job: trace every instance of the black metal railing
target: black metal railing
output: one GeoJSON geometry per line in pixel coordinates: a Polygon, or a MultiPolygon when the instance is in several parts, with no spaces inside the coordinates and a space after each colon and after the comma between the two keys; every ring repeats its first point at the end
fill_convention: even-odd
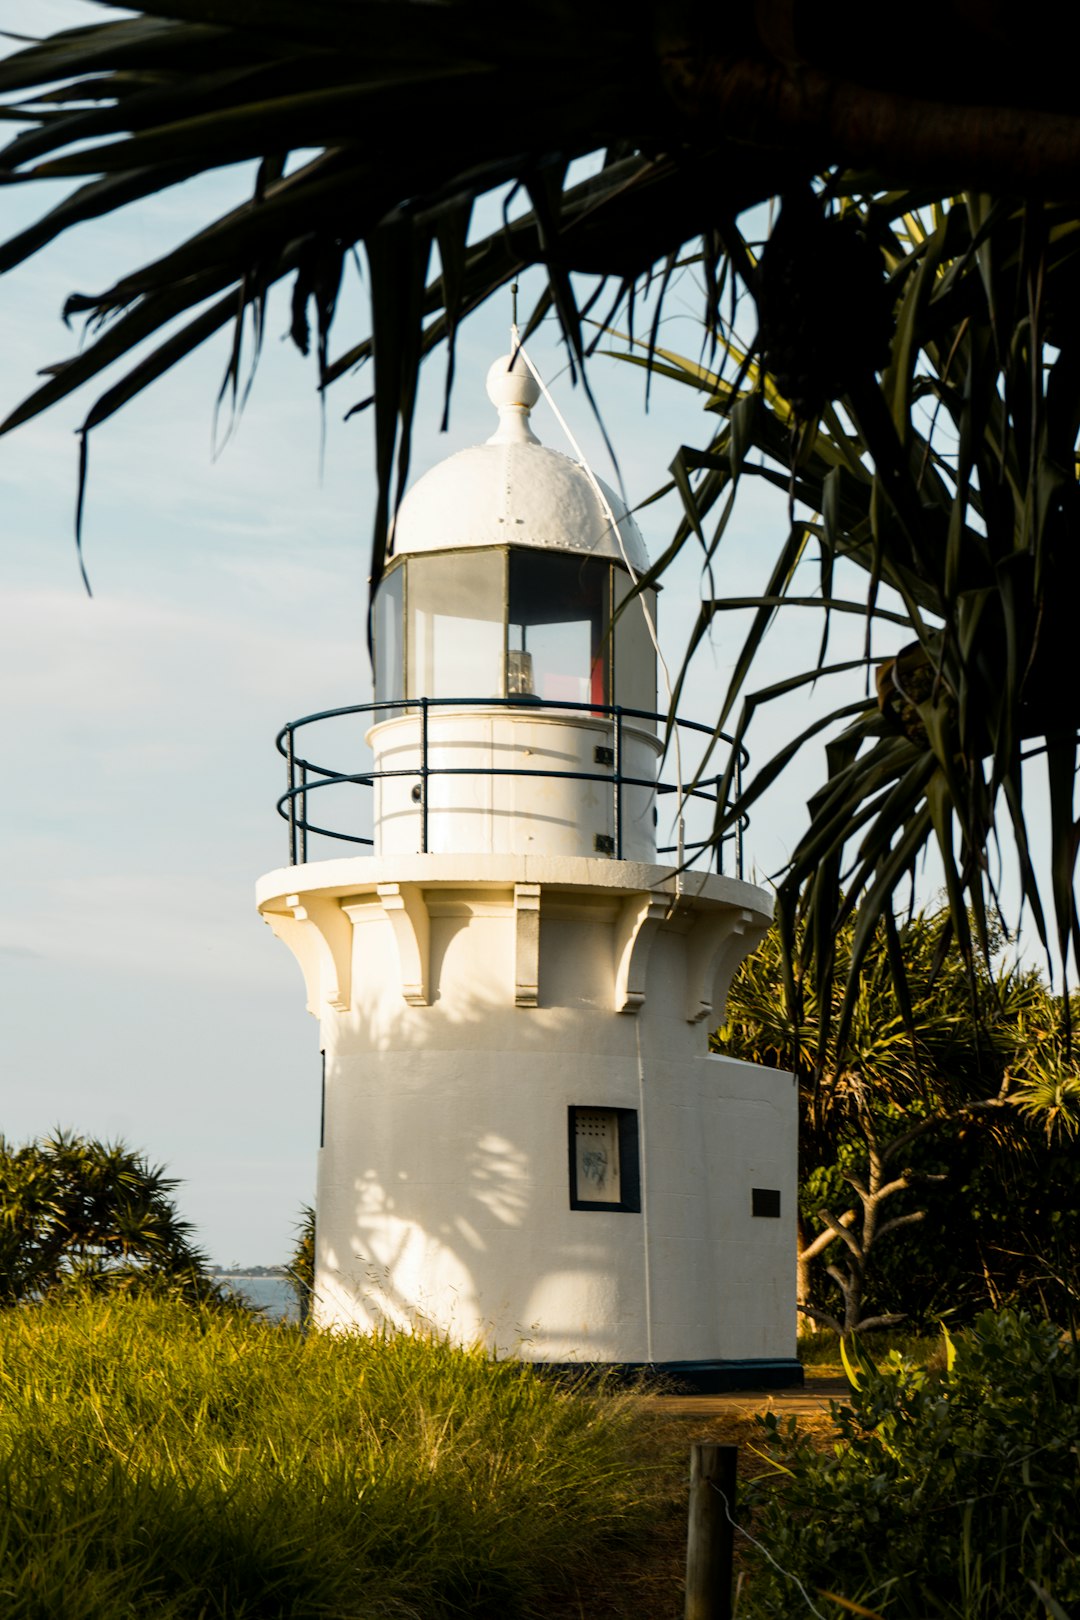
{"type": "MultiPolygon", "coordinates": [[[[614,858],[623,858],[624,791],[641,786],[663,797],[680,794],[679,783],[624,773],[625,726],[641,720],[668,731],[668,716],[628,707],[517,698],[385,700],[321,711],[285,724],[275,742],[287,765],[287,787],[275,806],[289,828],[289,865],[307,862],[309,835],[372,848],[373,838],[315,823],[308,817],[308,795],[345,784],[373,789],[376,781],[412,777],[420,824],[420,854],[429,852],[429,780],[437,776],[509,777],[600,782],[611,789],[614,858]],[[433,765],[430,760],[429,716],[432,710],[470,711],[496,709],[581,715],[611,723],[611,761],[604,769],[593,771],[519,767],[433,765]],[[304,728],[356,716],[366,716],[371,722],[410,713],[419,715],[420,760],[404,768],[349,772],[322,765],[298,752],[297,736],[304,728]]],[[[734,803],[741,797],[743,768],[750,762],[746,748],[740,747],[722,771],[707,777],[695,772],[681,789],[682,803],[712,805],[714,825],[726,777],[727,795],[734,803]]],[[[718,873],[725,872],[724,848],[731,844],[735,876],[743,876],[743,834],[749,818],[743,816],[721,835],[656,848],[658,856],[675,856],[688,866],[714,851],[718,873]]],[[[673,725],[702,739],[706,760],[717,743],[732,747],[731,737],[700,723],[677,718],[673,725]]]]}

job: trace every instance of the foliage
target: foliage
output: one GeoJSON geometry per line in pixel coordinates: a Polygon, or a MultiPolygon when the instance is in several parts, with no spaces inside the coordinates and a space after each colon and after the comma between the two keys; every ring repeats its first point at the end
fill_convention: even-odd
{"type": "MultiPolygon", "coordinates": [[[[922,206],[910,192],[873,196],[836,175],[828,183],[839,217],[877,250],[877,282],[892,298],[893,343],[879,380],[868,363],[805,422],[754,357],[762,339],[725,334],[718,365],[710,367],[664,351],[626,356],[698,390],[720,424],[702,450],[682,450],[674,469],[687,512],[666,558],[696,536],[713,566],[741,479],[762,476],[790,492],[791,531],[775,548],[760,597],[705,601],[687,657],[723,610],[752,606],[753,618],[716,720],[742,739],[760,707],[821,677],[874,669],[876,689],[818,719],[765,763],[740,798],[744,814],[810,740],[825,739],[828,778],[808,803],[809,821],[778,886],[778,908],[785,949],[811,971],[826,1008],[837,931],[858,912],[845,976],[852,993],[840,1008],[842,1036],[853,1013],[859,969],[881,919],[891,928],[896,894],[933,845],[943,866],[952,921],[962,952],[991,955],[1002,880],[987,855],[1005,827],[1012,835],[1018,891],[1041,940],[1066,964],[1080,937],[1074,894],[1073,797],[1080,704],[1068,679],[1069,607],[1078,586],[1073,538],[1080,515],[1075,456],[1080,413],[1080,327],[1074,317],[1080,262],[1080,224],[1071,205],[1003,202],[972,193],[922,206]],[[822,646],[814,668],[784,681],[770,680],[763,641],[776,613],[809,608],[822,614],[822,646]],[[1024,806],[1035,758],[1045,767],[1049,809],[1048,872],[1040,872],[1024,806]],[[836,613],[860,613],[866,624],[864,658],[828,664],[829,625],[836,613]],[[802,566],[818,553],[817,591],[810,594],[802,566]],[[747,686],[764,663],[764,685],[747,686]]],[[[758,244],[727,234],[749,289],[757,287],[784,222],[783,214],[756,270],[758,244]]]]}
{"type": "Polygon", "coordinates": [[[63,1131],[17,1148],[0,1137],[0,1305],[39,1299],[71,1286],[116,1292],[148,1287],[222,1304],[225,1297],[206,1274],[206,1257],[192,1242],[193,1226],[180,1217],[171,1195],[177,1183],[139,1153],[119,1143],[108,1143],[63,1131]]]}
{"type": "MultiPolygon", "coordinates": [[[[1060,1019],[1048,1015],[1044,1004],[1034,1008],[1024,1019],[1019,1041],[1019,1050],[1011,1071],[1014,1084],[1011,1101],[1034,1123],[1042,1126],[1048,1141],[1068,1142],[1080,1133],[1080,1069],[1075,1048],[1063,1033],[1060,1019]]],[[[1076,1023],[1075,1006],[1071,1022],[1076,1023]]]]}
{"type": "Polygon", "coordinates": [[[643,1446],[641,1422],[631,1398],[571,1391],[514,1364],[418,1337],[322,1335],[165,1301],[84,1298],[0,1313],[0,1478],[5,1542],[0,1601],[6,1620],[115,1620],[134,1614],[170,1619],[351,1616],[358,1620],[545,1615],[647,1523],[659,1488],[643,1446]]]}
{"type": "Polygon", "coordinates": [[[304,1205],[295,1228],[297,1236],[287,1269],[287,1277],[296,1299],[299,1323],[304,1324],[310,1319],[314,1291],[315,1265],[316,1214],[313,1206],[304,1205]]]}
{"type": "Polygon", "coordinates": [[[952,943],[950,914],[942,910],[917,913],[893,933],[880,926],[871,938],[851,1008],[848,1033],[841,1044],[838,1014],[857,928],[849,917],[833,944],[839,972],[826,1002],[811,978],[797,979],[796,1000],[802,1017],[793,1020],[782,992],[786,970],[779,930],[774,928],[734,977],[727,1000],[724,1024],[713,1042],[735,1057],[792,1071],[798,1079],[803,1117],[803,1168],[807,1171],[834,1160],[836,1142],[864,1091],[874,1105],[905,1110],[920,1104],[953,1109],[975,1100],[994,1099],[1031,1023],[1045,1018],[1049,993],[1037,973],[1003,965],[994,973],[976,961],[974,987],[966,964],[952,943]],[[897,988],[897,955],[902,969],[903,995],[897,988]]]}
{"type": "Polygon", "coordinates": [[[597,0],[585,10],[561,0],[521,0],[510,26],[482,0],[312,3],[251,7],[246,0],[146,0],[135,14],[31,42],[0,64],[0,89],[23,127],[0,156],[12,180],[76,180],[72,193],[0,248],[0,271],[22,262],[64,232],[227,163],[257,163],[251,198],[154,262],[131,270],[99,294],[74,294],[65,313],[87,315],[94,340],[57,368],[5,425],[11,427],[122,363],[127,368],[88,412],[85,435],[224,326],[235,334],[222,394],[240,395],[246,337],[257,360],[271,286],[292,280],[292,340],[307,354],[315,318],[320,386],[373,358],[379,500],[372,559],[373,582],[382,574],[393,474],[403,488],[420,361],[441,342],[452,346],[461,319],[530,264],[544,265],[549,283],[537,315],[554,306],[576,361],[585,354],[573,270],[616,280],[614,307],[634,307],[636,281],[663,265],[666,280],[688,244],[703,241],[704,321],[715,334],[730,264],[727,232],[739,211],[833,165],[871,171],[891,185],[976,183],[1035,192],[1071,174],[1080,143],[1071,80],[1049,54],[1030,59],[1031,20],[985,23],[956,1],[933,9],[935,39],[952,40],[983,113],[973,126],[952,77],[943,85],[921,51],[855,52],[841,22],[796,28],[790,13],[744,5],[718,18],[711,7],[660,0],[597,0]],[[371,333],[331,361],[328,348],[345,264],[363,243],[372,301],[371,333]],[[469,240],[475,199],[510,184],[528,195],[529,213],[482,241],[469,240]],[[571,159],[603,153],[601,174],[579,185],[566,185],[571,159]],[[434,248],[440,273],[426,283],[434,248]]]}
{"type": "Polygon", "coordinates": [[[948,912],[915,915],[892,938],[880,927],[864,959],[843,1051],[839,1045],[839,1007],[856,925],[850,918],[834,944],[840,973],[831,985],[832,1017],[823,1015],[814,982],[799,987],[804,1023],[793,1024],[782,993],[784,962],[775,931],[740,969],[729,992],[725,1024],[713,1044],[744,1060],[792,1070],[799,1080],[801,1299],[807,1313],[832,1326],[865,1327],[864,1303],[874,1316],[907,1315],[924,1322],[943,1312],[959,1317],[1019,1295],[1064,1309],[1080,1278],[1080,1258],[1070,1230],[1080,1203],[1080,1179],[1072,1159],[1056,1145],[1063,1127],[1052,1107],[1036,1112],[1037,1088],[1057,1084],[1063,1065],[1060,1005],[1036,972],[1006,966],[991,973],[977,957],[970,972],[951,940],[948,912]],[[809,1269],[816,1260],[843,1295],[841,1310],[824,1276],[809,1269]]]}
{"type": "MultiPolygon", "coordinates": [[[[721,424],[704,448],[680,451],[672,470],[687,516],[656,572],[690,539],[715,557],[740,478],[760,475],[792,490],[791,532],[777,538],[752,627],[717,718],[744,728],[777,684],[750,685],[766,629],[779,606],[806,605],[796,571],[812,545],[819,549],[824,665],[830,614],[858,610],[867,620],[866,669],[877,663],[877,695],[843,705],[765,763],[739,802],[728,802],[718,833],[744,813],[811,735],[826,738],[828,774],[779,890],[785,950],[799,945],[826,1002],[836,930],[858,911],[848,971],[852,987],[877,924],[929,844],[937,845],[961,949],[988,945],[998,885],[987,855],[996,832],[1010,835],[1024,904],[1066,964],[1080,937],[1074,894],[1078,684],[1066,677],[1077,579],[1080,223],[1071,199],[1080,132],[1067,53],[1047,51],[1049,4],[986,14],[954,0],[908,13],[884,55],[840,12],[769,3],[728,8],[654,0],[571,8],[562,0],[522,0],[509,24],[482,0],[250,5],[247,0],[147,0],[139,13],[29,45],[0,63],[0,92],[21,129],[0,157],[11,181],[73,180],[73,192],[0,249],[0,271],[22,262],[65,231],[225,163],[258,163],[251,200],[100,292],[74,294],[65,312],[88,317],[90,339],[6,419],[8,430],[121,366],[82,424],[85,436],[216,331],[234,328],[222,397],[240,402],[246,345],[258,357],[271,286],[292,280],[292,338],[307,352],[313,310],[321,388],[370,359],[379,487],[370,576],[383,572],[392,505],[404,486],[420,361],[445,341],[451,383],[454,336],[463,318],[528,265],[543,265],[548,281],[532,320],[556,311],[575,365],[585,362],[583,315],[598,310],[602,329],[658,289],[642,363],[701,389],[721,424]],[[663,297],[691,269],[710,364],[691,364],[656,348],[663,297]],[[334,359],[328,349],[343,271],[358,243],[366,255],[372,328],[334,359]],[[1038,872],[1025,809],[1026,759],[1045,764],[1049,796],[1048,879],[1038,872]],[[527,196],[529,211],[479,242],[468,234],[475,199],[507,185],[527,196]],[[774,238],[763,251],[735,223],[750,204],[783,198],[774,238]],[[569,185],[570,160],[598,153],[599,173],[569,185]],[[862,602],[845,593],[849,563],[865,580],[862,602]]],[[[705,602],[699,636],[731,601],[705,602]]]]}
{"type": "Polygon", "coordinates": [[[825,1613],[834,1613],[828,1594],[861,1604],[889,1620],[1013,1620],[1076,1613],[1080,1602],[1080,1568],[1073,1554],[1075,1510],[1080,1479],[1080,1354],[1053,1324],[1019,1313],[986,1314],[957,1339],[950,1367],[937,1375],[894,1352],[876,1368],[864,1352],[855,1358],[850,1404],[833,1403],[838,1442],[824,1454],[798,1433],[796,1419],[761,1418],[767,1457],[779,1471],[758,1478],[744,1502],[753,1515],[753,1533],[775,1564],[754,1547],[739,1620],[805,1611],[793,1581],[800,1581],[825,1613]]]}
{"type": "MultiPolygon", "coordinates": [[[[914,1333],[898,1328],[886,1329],[875,1333],[872,1343],[873,1356],[877,1364],[894,1352],[920,1366],[937,1372],[945,1366],[947,1344],[939,1325],[932,1334],[914,1333]]],[[[843,1355],[852,1353],[857,1342],[825,1329],[800,1332],[798,1340],[798,1356],[804,1367],[817,1369],[818,1376],[834,1375],[842,1378],[845,1374],[843,1355]]]]}

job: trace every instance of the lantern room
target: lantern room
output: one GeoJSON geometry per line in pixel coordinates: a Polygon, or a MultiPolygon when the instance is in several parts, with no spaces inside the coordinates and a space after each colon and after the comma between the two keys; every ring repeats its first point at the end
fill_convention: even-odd
{"type": "Polygon", "coordinates": [[[492,438],[445,460],[416,484],[401,505],[394,529],[392,557],[375,597],[373,615],[377,723],[369,731],[376,776],[375,839],[377,852],[515,852],[655,859],[655,777],[660,748],[656,718],[655,592],[634,590],[649,565],[640,532],[619,496],[578,463],[540,444],[529,422],[539,391],[520,354],[494,362],[486,386],[500,419],[492,438]],[[617,778],[625,786],[618,805],[609,785],[617,778]]]}

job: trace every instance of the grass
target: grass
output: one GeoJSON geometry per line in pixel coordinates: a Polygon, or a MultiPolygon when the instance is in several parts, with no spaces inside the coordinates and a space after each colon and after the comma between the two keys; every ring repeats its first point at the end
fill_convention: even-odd
{"type": "Polygon", "coordinates": [[[672,1485],[633,1396],[560,1387],[520,1367],[427,1339],[308,1336],[236,1313],[201,1314],[169,1301],[81,1300],[0,1311],[0,1614],[7,1620],[188,1620],[334,1616],[336,1620],[437,1620],[455,1615],[521,1617],[579,1614],[582,1595],[610,1586],[612,1567],[634,1562],[648,1526],[669,1511],[672,1485]]]}
{"type": "MultiPolygon", "coordinates": [[[[693,1438],[739,1444],[742,1484],[762,1472],[762,1431],[748,1410],[736,1406],[701,1415],[600,1388],[560,1386],[522,1367],[418,1337],[368,1338],[309,1334],[234,1311],[202,1313],[170,1301],[79,1298],[0,1312],[0,1620],[321,1620],[448,1620],[455,1616],[558,1620],[671,1620],[681,1609],[680,1579],[685,1556],[687,1446],[693,1438]]],[[[869,1336],[864,1347],[880,1365],[896,1349],[935,1374],[943,1359],[943,1339],[890,1333],[869,1336]]],[[[822,1332],[799,1341],[810,1377],[842,1376],[837,1338],[822,1332]]],[[[820,1413],[799,1419],[799,1432],[822,1457],[834,1455],[834,1421],[820,1413]]]]}
{"type": "MultiPolygon", "coordinates": [[[[862,1352],[876,1362],[884,1359],[894,1350],[919,1365],[936,1372],[945,1367],[945,1340],[941,1333],[934,1335],[907,1333],[887,1330],[872,1332],[857,1340],[862,1352]]],[[[809,1377],[845,1377],[840,1350],[840,1336],[832,1331],[821,1329],[813,1333],[801,1332],[798,1339],[797,1354],[809,1377]]]]}

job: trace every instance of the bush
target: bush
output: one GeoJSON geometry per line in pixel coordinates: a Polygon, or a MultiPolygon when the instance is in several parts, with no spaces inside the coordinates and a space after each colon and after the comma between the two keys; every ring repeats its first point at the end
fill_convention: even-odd
{"type": "Polygon", "coordinates": [[[149,1620],[317,1620],[439,1620],[439,1616],[546,1616],[648,1522],[662,1488],[640,1449],[641,1425],[632,1400],[563,1389],[522,1367],[418,1337],[330,1336],[148,1298],[59,1298],[0,1313],[0,1547],[0,1615],[12,1620],[116,1620],[136,1614],[149,1620]]]}
{"type": "MultiPolygon", "coordinates": [[[[792,1577],[810,1592],[836,1594],[894,1620],[1008,1620],[1080,1613],[1080,1566],[1075,1557],[1075,1521],[1080,1489],[1080,1359],[1076,1347],[1052,1324],[1009,1311],[984,1315],[949,1348],[948,1367],[936,1375],[894,1351],[876,1368],[862,1352],[852,1370],[851,1404],[832,1406],[840,1439],[824,1454],[798,1434],[794,1419],[762,1418],[770,1458],[781,1472],[753,1482],[748,1499],[754,1535],[784,1573],[752,1548],[739,1620],[805,1612],[792,1577]]],[[[837,1607],[817,1596],[817,1607],[835,1616],[837,1607]]]]}
{"type": "Polygon", "coordinates": [[[286,1273],[287,1279],[296,1303],[298,1320],[302,1325],[307,1323],[311,1315],[314,1292],[315,1274],[316,1212],[312,1205],[304,1205],[301,1209],[299,1218],[295,1226],[296,1238],[286,1273]]]}
{"type": "Polygon", "coordinates": [[[0,1136],[0,1306],[39,1299],[67,1290],[125,1293],[145,1291],[210,1304],[226,1305],[226,1294],[208,1277],[206,1257],[193,1242],[193,1224],[181,1218],[171,1194],[179,1183],[122,1143],[109,1143],[63,1130],[17,1147],[0,1136]]]}

